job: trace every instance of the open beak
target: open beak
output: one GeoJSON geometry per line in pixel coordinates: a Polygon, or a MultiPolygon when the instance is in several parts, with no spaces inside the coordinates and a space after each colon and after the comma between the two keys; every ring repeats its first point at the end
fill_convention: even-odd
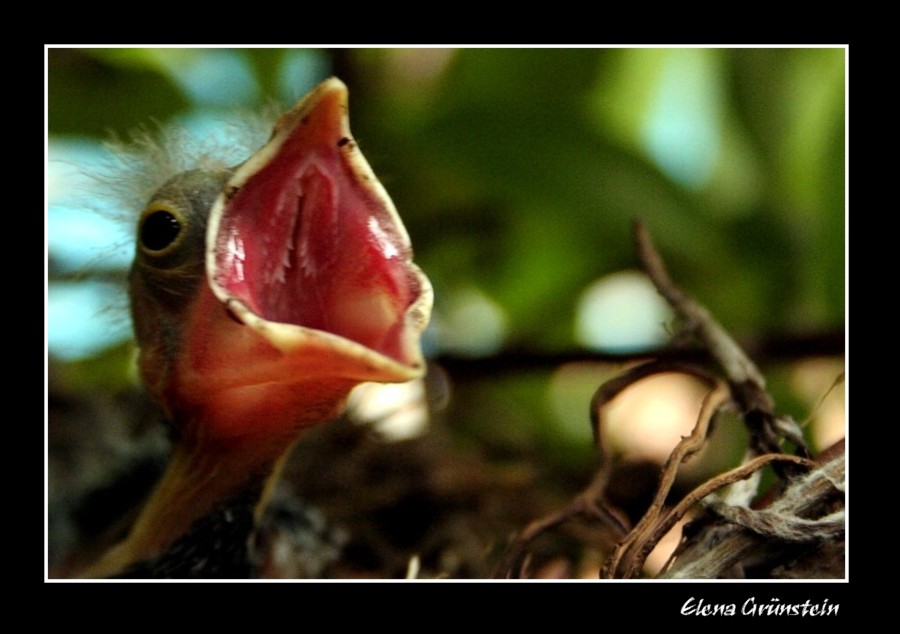
{"type": "Polygon", "coordinates": [[[269,142],[232,173],[210,208],[205,241],[206,280],[185,316],[180,348],[167,373],[160,373],[153,346],[142,346],[142,368],[145,379],[174,420],[191,420],[208,429],[201,434],[235,436],[279,426],[285,431],[314,424],[339,413],[350,390],[362,381],[402,382],[421,376],[426,371],[419,340],[431,314],[432,290],[428,279],[413,262],[410,241],[399,215],[350,134],[347,110],[347,88],[334,77],[322,83],[277,122],[269,142]]]}
{"type": "Polygon", "coordinates": [[[346,86],[334,77],[324,82],[278,121],[270,141],[235,171],[211,209],[207,237],[207,272],[210,288],[233,316],[292,360],[296,370],[312,365],[320,372],[342,374],[348,378],[394,382],[415,378],[425,371],[419,341],[430,314],[432,298],[430,282],[413,262],[409,238],[395,208],[351,136],[348,123],[346,86]]]}

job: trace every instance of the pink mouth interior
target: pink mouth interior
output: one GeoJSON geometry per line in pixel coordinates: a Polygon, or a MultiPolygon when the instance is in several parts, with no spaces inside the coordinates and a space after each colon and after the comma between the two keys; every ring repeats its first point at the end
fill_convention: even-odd
{"type": "Polygon", "coordinates": [[[221,287],[265,320],[325,331],[348,339],[405,363],[402,342],[405,314],[419,293],[418,283],[410,268],[410,255],[391,218],[375,195],[356,179],[337,150],[313,152],[288,139],[273,159],[251,177],[228,201],[223,212],[216,241],[216,280],[221,287]]]}

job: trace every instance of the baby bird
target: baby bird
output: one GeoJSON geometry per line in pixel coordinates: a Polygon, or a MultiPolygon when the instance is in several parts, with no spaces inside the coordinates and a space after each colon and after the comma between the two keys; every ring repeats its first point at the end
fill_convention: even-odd
{"type": "Polygon", "coordinates": [[[425,374],[420,337],[428,322],[432,304],[431,283],[413,261],[410,240],[398,214],[349,132],[346,85],[333,77],[324,82],[278,120],[268,142],[238,167],[189,170],[163,183],[147,203],[137,223],[135,258],[129,276],[131,311],[139,351],[138,368],[148,391],[161,405],[172,425],[174,445],[168,466],[127,535],[84,573],[85,577],[243,577],[252,575],[247,544],[289,450],[304,430],[340,415],[350,390],[362,382],[404,382],[425,374]]]}

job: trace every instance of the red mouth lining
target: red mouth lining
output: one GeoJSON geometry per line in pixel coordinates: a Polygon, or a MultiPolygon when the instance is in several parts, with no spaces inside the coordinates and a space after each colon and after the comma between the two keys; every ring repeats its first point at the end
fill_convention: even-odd
{"type": "Polygon", "coordinates": [[[377,205],[344,172],[334,169],[334,160],[305,156],[299,168],[289,155],[272,160],[253,176],[227,201],[217,239],[217,281],[227,292],[265,320],[329,332],[397,358],[402,344],[399,339],[407,310],[419,293],[418,281],[410,269],[408,250],[385,214],[379,214],[377,205]]]}

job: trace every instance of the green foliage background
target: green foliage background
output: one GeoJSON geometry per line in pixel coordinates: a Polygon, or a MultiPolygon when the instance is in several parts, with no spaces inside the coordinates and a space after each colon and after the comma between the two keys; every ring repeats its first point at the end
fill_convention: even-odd
{"type": "MultiPolygon", "coordinates": [[[[313,49],[301,52],[307,74],[285,93],[282,80],[288,60],[299,54],[277,49],[237,50],[257,88],[249,93],[236,90],[233,103],[205,103],[194,95],[179,72],[221,52],[215,49],[48,49],[48,121],[51,138],[70,136],[104,138],[110,130],[123,133],[152,119],[163,121],[198,110],[262,106],[274,97],[287,105],[327,75],[338,74],[350,87],[351,127],[366,156],[392,196],[410,232],[419,263],[435,283],[437,317],[444,311],[444,298],[474,286],[500,305],[508,318],[507,348],[572,349],[575,306],[586,285],[602,275],[635,266],[630,229],[634,218],[644,219],[678,283],[704,303],[733,334],[750,337],[841,329],[845,318],[845,120],[846,52],[844,48],[576,49],[470,49],[447,51],[427,49],[313,49]],[[662,85],[680,65],[693,70],[685,76],[707,95],[707,122],[714,129],[718,148],[710,177],[698,185],[685,185],[660,168],[647,151],[643,137],[662,85]]],[[[532,386],[521,384],[522,400],[505,392],[504,411],[535,398],[532,386]]]]}

